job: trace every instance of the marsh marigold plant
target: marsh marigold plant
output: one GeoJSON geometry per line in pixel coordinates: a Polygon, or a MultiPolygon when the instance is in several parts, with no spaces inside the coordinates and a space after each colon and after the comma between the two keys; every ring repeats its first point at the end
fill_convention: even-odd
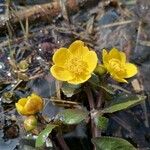
{"type": "Polygon", "coordinates": [[[16,108],[18,112],[19,113],[23,115],[33,115],[42,110],[43,106],[43,101],[41,97],[35,94],[32,94],[26,98],[23,98],[19,99],[19,101],[15,104],[16,106],[16,108]]]}
{"type": "Polygon", "coordinates": [[[88,80],[91,76],[91,75],[95,68],[97,64],[98,59],[96,54],[95,51],[89,50],[89,48],[83,44],[85,43],[83,41],[77,40],[70,45],[69,48],[59,48],[54,54],[52,59],[54,64],[51,68],[50,70],[53,76],[58,80],[63,81],[67,81],[68,83],[75,84],[79,84],[84,82],[88,80]]]}
{"type": "Polygon", "coordinates": [[[123,82],[127,83],[126,77],[127,78],[129,78],[137,74],[138,70],[136,66],[134,64],[126,62],[126,56],[124,52],[118,51],[118,49],[114,48],[109,51],[111,52],[107,52],[104,48],[102,55],[103,59],[103,64],[106,69],[109,74],[110,72],[111,77],[115,80],[119,82],[123,82]]]}

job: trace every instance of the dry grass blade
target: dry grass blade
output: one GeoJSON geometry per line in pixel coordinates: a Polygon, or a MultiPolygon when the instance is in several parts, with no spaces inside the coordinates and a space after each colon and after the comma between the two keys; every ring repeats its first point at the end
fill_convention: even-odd
{"type": "Polygon", "coordinates": [[[66,4],[66,0],[58,0],[60,1],[61,11],[62,9],[62,14],[65,20],[69,22],[69,19],[66,7],[65,2],[66,4]]]}
{"type": "Polygon", "coordinates": [[[118,117],[116,116],[111,117],[120,125],[129,132],[132,133],[132,130],[130,126],[124,121],[118,117]]]}
{"type": "Polygon", "coordinates": [[[150,41],[145,41],[139,40],[139,44],[141,44],[141,45],[150,47],[150,41]]]}
{"type": "Polygon", "coordinates": [[[129,20],[127,21],[117,22],[105,25],[101,26],[101,28],[108,28],[116,26],[129,24],[135,22],[133,20],[129,20]]]}
{"type": "Polygon", "coordinates": [[[138,50],[138,46],[140,38],[142,27],[142,22],[140,21],[139,23],[137,35],[136,41],[135,54],[138,50]]]}

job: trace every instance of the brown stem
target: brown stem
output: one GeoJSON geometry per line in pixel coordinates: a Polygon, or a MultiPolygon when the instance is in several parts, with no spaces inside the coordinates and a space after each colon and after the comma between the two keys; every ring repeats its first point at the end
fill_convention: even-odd
{"type": "MultiPolygon", "coordinates": [[[[93,109],[94,111],[94,106],[95,106],[92,92],[89,86],[88,85],[85,87],[85,91],[87,95],[90,108],[90,112],[92,113],[93,109]]],[[[93,118],[91,114],[90,114],[91,122],[91,128],[92,138],[96,137],[97,133],[97,131],[93,118]]],[[[94,149],[95,150],[95,146],[94,149]]]]}
{"type": "Polygon", "coordinates": [[[56,136],[58,142],[61,148],[61,150],[70,150],[65,141],[63,137],[59,132],[56,136]]]}
{"type": "Polygon", "coordinates": [[[92,92],[89,86],[87,84],[87,87],[85,87],[85,91],[87,95],[90,108],[90,111],[94,109],[95,106],[92,92]]]}
{"type": "Polygon", "coordinates": [[[102,102],[102,93],[103,95],[101,88],[99,91],[99,95],[98,95],[96,108],[99,110],[101,108],[102,102]]]}

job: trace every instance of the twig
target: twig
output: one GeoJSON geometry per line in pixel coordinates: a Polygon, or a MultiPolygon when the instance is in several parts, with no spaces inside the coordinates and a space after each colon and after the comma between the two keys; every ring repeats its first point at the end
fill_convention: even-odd
{"type": "Polygon", "coordinates": [[[135,22],[133,20],[129,20],[127,21],[117,22],[105,25],[101,26],[101,28],[108,28],[121,25],[129,24],[135,22]]]}
{"type": "MultiPolygon", "coordinates": [[[[149,128],[149,124],[148,113],[146,105],[146,101],[145,100],[142,104],[141,102],[141,106],[143,110],[145,119],[144,122],[145,126],[149,128]]],[[[137,92],[142,92],[144,95],[144,89],[143,84],[144,80],[142,76],[140,74],[139,78],[139,82],[140,90],[137,92]]],[[[137,79],[137,81],[138,81],[138,80],[137,79]]]]}
{"type": "Polygon", "coordinates": [[[150,47],[150,41],[147,41],[139,40],[139,44],[143,45],[144,46],[150,47]]]}
{"type": "Polygon", "coordinates": [[[51,102],[53,102],[66,103],[76,105],[80,105],[80,103],[76,102],[69,101],[63,100],[52,100],[50,99],[51,102]]]}
{"type": "Polygon", "coordinates": [[[68,23],[69,21],[69,19],[66,7],[65,3],[66,5],[66,0],[58,0],[60,1],[61,11],[62,9],[62,14],[64,18],[68,23]]]}
{"type": "Polygon", "coordinates": [[[61,95],[60,90],[61,86],[60,83],[61,85],[60,81],[56,81],[55,83],[56,89],[56,94],[58,99],[61,99],[61,95]]]}
{"type": "Polygon", "coordinates": [[[129,132],[132,133],[131,127],[127,124],[126,123],[126,122],[119,118],[120,117],[114,116],[111,118],[113,119],[120,125],[129,132]]]}
{"type": "Polygon", "coordinates": [[[13,89],[12,87],[11,92],[15,90],[19,85],[20,84],[21,84],[23,80],[19,80],[15,86],[13,86],[13,89]]]}
{"type": "Polygon", "coordinates": [[[37,74],[29,78],[29,80],[32,80],[40,77],[44,75],[44,73],[39,73],[41,74],[37,74]]]}
{"type": "Polygon", "coordinates": [[[135,52],[136,53],[138,49],[137,50],[138,46],[138,45],[140,38],[141,31],[142,27],[141,29],[142,22],[140,21],[139,23],[137,35],[136,41],[135,52]]]}
{"type": "Polygon", "coordinates": [[[26,31],[25,38],[27,40],[28,40],[29,34],[29,25],[28,16],[26,19],[26,29],[25,33],[26,31]]]}
{"type": "Polygon", "coordinates": [[[141,105],[142,106],[145,118],[145,121],[144,122],[146,127],[149,128],[149,121],[147,113],[148,115],[148,113],[146,105],[146,104],[145,100],[141,105]]]}

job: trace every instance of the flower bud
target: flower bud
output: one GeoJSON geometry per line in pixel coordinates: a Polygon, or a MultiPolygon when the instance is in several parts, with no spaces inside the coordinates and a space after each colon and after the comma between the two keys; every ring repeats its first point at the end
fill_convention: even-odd
{"type": "Polygon", "coordinates": [[[35,128],[37,125],[37,120],[35,116],[31,116],[27,117],[24,121],[24,127],[26,131],[30,131],[34,129],[35,129],[35,128]]]}
{"type": "Polygon", "coordinates": [[[28,98],[23,98],[19,99],[19,101],[15,104],[16,106],[16,108],[18,112],[19,113],[23,115],[33,115],[42,110],[43,106],[43,101],[41,97],[35,94],[31,94],[31,96],[26,97],[28,98]]]}
{"type": "Polygon", "coordinates": [[[95,74],[100,75],[100,76],[105,74],[106,72],[106,70],[104,66],[100,64],[98,64],[94,71],[95,74]]]}

